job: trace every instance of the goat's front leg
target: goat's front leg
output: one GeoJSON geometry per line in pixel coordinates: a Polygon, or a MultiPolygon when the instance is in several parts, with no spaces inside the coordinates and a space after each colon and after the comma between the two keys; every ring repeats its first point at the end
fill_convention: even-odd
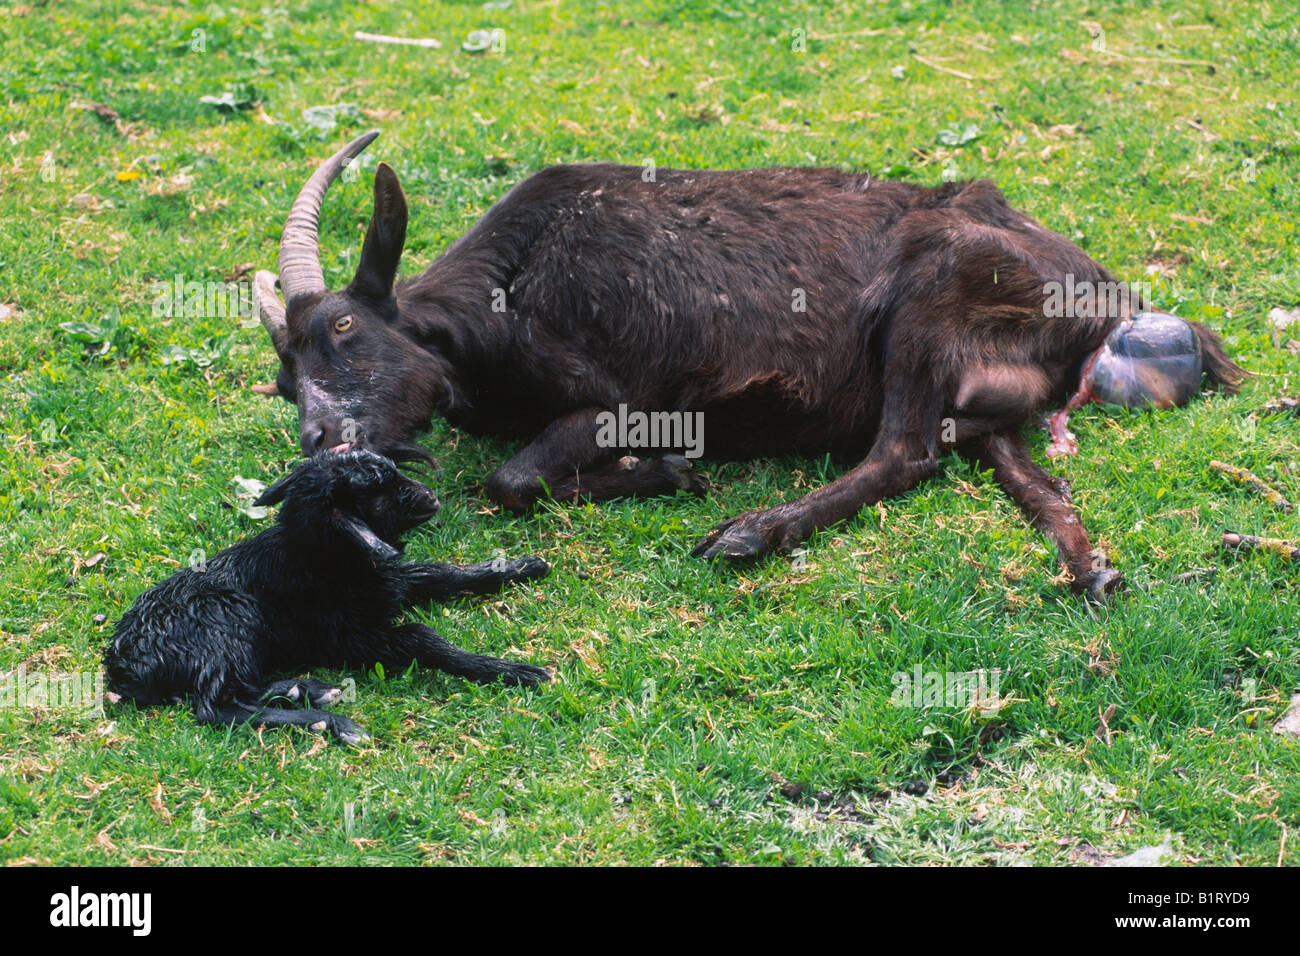
{"type": "Polygon", "coordinates": [[[707,482],[695,473],[688,459],[674,453],[646,461],[630,457],[614,460],[617,449],[601,447],[598,442],[599,426],[596,417],[606,410],[593,406],[580,409],[552,422],[537,438],[491,475],[486,484],[487,496],[513,511],[526,511],[548,494],[557,501],[600,500],[631,496],[648,497],[669,494],[683,490],[702,496],[707,490],[707,482]]]}
{"type": "Polygon", "coordinates": [[[369,735],[359,726],[347,718],[326,711],[307,709],[302,710],[281,708],[236,701],[230,704],[211,709],[204,708],[197,711],[197,719],[203,724],[236,725],[245,723],[269,727],[296,726],[318,732],[327,731],[345,744],[358,745],[370,740],[369,735]]]}
{"type": "Polygon", "coordinates": [[[1018,505],[1034,526],[1049,537],[1057,547],[1059,556],[1073,577],[1073,588],[1097,602],[1105,602],[1125,581],[1116,569],[1107,566],[1105,556],[1094,550],[1068,496],[1068,485],[1048,475],[1031,457],[1023,439],[1018,432],[1004,431],[972,440],[961,447],[961,453],[986,467],[992,467],[995,478],[1006,494],[1018,505]]]}
{"type": "Polygon", "coordinates": [[[928,443],[918,434],[911,437],[895,432],[878,438],[867,458],[859,465],[833,482],[798,500],[765,510],[747,512],[722,522],[710,531],[691,552],[693,556],[709,559],[720,557],[745,560],[758,558],[774,549],[789,551],[819,530],[851,517],[863,507],[908,490],[936,472],[938,467],[932,442],[928,443]]]}
{"type": "Polygon", "coordinates": [[[512,560],[503,559],[467,565],[433,562],[410,563],[402,566],[402,573],[408,587],[410,600],[414,603],[448,599],[460,594],[483,594],[496,592],[510,584],[545,577],[551,570],[550,565],[540,557],[532,555],[512,560]]]}
{"type": "Polygon", "coordinates": [[[432,629],[422,624],[412,623],[396,628],[380,650],[381,663],[399,673],[413,661],[478,683],[491,683],[498,680],[511,684],[530,686],[548,682],[552,675],[547,669],[466,651],[452,644],[432,629]]]}

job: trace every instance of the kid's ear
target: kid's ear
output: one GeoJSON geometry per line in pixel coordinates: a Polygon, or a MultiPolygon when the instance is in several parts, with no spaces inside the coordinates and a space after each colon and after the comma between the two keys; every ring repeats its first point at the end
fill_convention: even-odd
{"type": "Polygon", "coordinates": [[[253,502],[253,506],[273,506],[282,502],[290,488],[299,480],[306,471],[301,466],[280,479],[264,490],[260,496],[253,502]]]}
{"type": "Polygon", "coordinates": [[[399,551],[378,537],[366,523],[354,515],[339,511],[334,511],[334,518],[336,526],[350,537],[367,552],[373,561],[377,562],[390,560],[399,556],[399,551]]]}
{"type": "Polygon", "coordinates": [[[408,215],[406,201],[396,174],[388,164],[380,162],[376,170],[374,184],[374,209],[364,241],[358,268],[348,291],[357,296],[373,299],[383,299],[391,296],[404,244],[408,215]]]}

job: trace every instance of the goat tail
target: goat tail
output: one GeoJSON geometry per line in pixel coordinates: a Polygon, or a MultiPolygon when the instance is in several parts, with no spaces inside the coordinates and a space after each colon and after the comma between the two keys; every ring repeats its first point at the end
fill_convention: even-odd
{"type": "Polygon", "coordinates": [[[1201,344],[1203,370],[1208,377],[1211,385],[1228,394],[1235,394],[1246,380],[1253,376],[1228,358],[1221,336],[1207,326],[1198,322],[1189,320],[1189,324],[1195,332],[1201,344]]]}

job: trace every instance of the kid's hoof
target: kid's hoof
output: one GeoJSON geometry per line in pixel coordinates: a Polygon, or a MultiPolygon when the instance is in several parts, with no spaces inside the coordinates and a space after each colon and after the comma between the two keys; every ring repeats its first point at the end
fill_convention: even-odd
{"type": "Polygon", "coordinates": [[[359,746],[369,743],[371,739],[367,732],[354,722],[338,715],[331,714],[329,720],[325,722],[330,733],[340,742],[349,746],[359,746]]]}
{"type": "Polygon", "coordinates": [[[552,678],[552,674],[548,669],[531,665],[518,664],[511,666],[510,670],[503,672],[500,678],[507,683],[527,687],[549,683],[552,678]]]}
{"type": "Polygon", "coordinates": [[[325,706],[338,702],[343,696],[342,690],[329,684],[307,678],[276,681],[269,685],[260,699],[264,702],[279,698],[307,706],[325,706]]]}

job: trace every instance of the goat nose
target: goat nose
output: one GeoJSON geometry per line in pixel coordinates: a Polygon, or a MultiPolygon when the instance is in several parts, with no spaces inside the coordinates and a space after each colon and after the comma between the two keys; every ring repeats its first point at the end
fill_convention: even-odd
{"type": "Polygon", "coordinates": [[[300,442],[304,456],[311,457],[323,450],[325,446],[326,436],[325,428],[319,424],[308,424],[301,429],[300,442]]]}

